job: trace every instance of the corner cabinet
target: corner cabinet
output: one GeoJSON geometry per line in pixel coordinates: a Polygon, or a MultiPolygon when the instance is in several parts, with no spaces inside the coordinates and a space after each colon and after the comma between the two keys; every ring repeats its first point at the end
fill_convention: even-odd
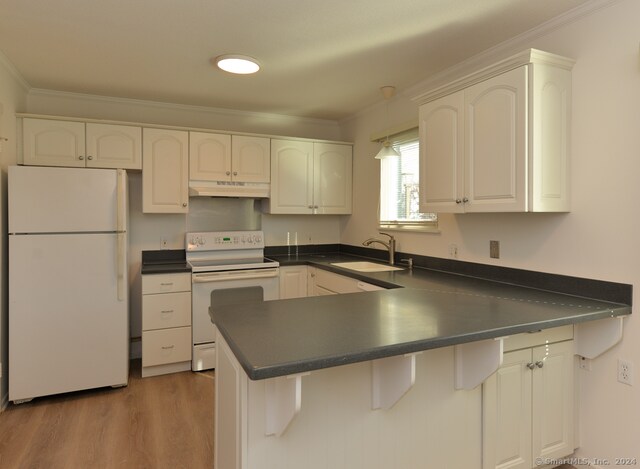
{"type": "MultiPolygon", "coordinates": [[[[533,334],[514,336],[516,340],[522,337],[533,344],[536,335],[554,334],[558,337],[544,337],[549,343],[538,341],[536,346],[505,352],[502,365],[483,385],[483,469],[530,469],[541,466],[535,459],[560,459],[573,453],[574,449],[574,357],[573,339],[552,343],[556,339],[572,338],[572,326],[565,326],[533,334]]],[[[509,349],[509,337],[505,342],[505,349],[509,349]]]]}
{"type": "Polygon", "coordinates": [[[28,165],[128,169],[142,169],[142,127],[124,125],[93,123],[47,119],[24,118],[22,123],[23,127],[23,164],[28,165]]]}
{"type": "Polygon", "coordinates": [[[448,213],[481,212],[566,212],[570,210],[569,163],[570,149],[571,69],[575,61],[532,49],[416,98],[419,103],[420,159],[420,211],[425,212],[448,213]]]}
{"type": "Polygon", "coordinates": [[[142,174],[143,196],[143,213],[188,213],[188,197],[189,143],[188,132],[184,131],[144,128],[143,133],[143,169],[142,174]]]}
{"type": "Polygon", "coordinates": [[[352,209],[352,145],[315,142],[271,139],[271,186],[270,199],[263,202],[266,213],[277,214],[350,214],[352,209]]]}

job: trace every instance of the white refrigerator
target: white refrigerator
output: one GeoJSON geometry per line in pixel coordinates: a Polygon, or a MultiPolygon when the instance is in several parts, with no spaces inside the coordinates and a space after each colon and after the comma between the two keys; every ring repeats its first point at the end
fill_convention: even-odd
{"type": "Polygon", "coordinates": [[[129,338],[127,259],[127,178],[124,170],[11,166],[8,171],[9,293],[9,400],[17,403],[30,400],[35,397],[106,386],[124,386],[128,381],[129,338]]]}

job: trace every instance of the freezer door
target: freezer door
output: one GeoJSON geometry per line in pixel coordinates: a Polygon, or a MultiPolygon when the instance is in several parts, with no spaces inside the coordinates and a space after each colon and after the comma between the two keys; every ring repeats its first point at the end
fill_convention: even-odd
{"type": "Polygon", "coordinates": [[[126,384],[128,376],[129,340],[128,299],[125,292],[123,300],[118,299],[118,265],[117,234],[61,234],[57,235],[9,235],[9,399],[13,401],[46,395],[105,386],[126,384]]]}
{"type": "Polygon", "coordinates": [[[122,231],[126,230],[126,173],[120,170],[75,168],[63,168],[24,166],[10,166],[8,179],[9,233],[105,232],[122,231]]]}

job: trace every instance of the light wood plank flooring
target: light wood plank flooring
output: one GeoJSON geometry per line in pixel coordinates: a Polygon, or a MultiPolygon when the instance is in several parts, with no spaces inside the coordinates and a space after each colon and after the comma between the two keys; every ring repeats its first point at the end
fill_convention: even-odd
{"type": "Polygon", "coordinates": [[[9,406],[0,416],[0,469],[32,469],[129,468],[142,469],[175,468],[196,469],[213,467],[213,420],[214,372],[185,372],[142,379],[140,375],[140,360],[132,362],[128,387],[114,389],[109,388],[34,399],[28,403],[9,406]]]}

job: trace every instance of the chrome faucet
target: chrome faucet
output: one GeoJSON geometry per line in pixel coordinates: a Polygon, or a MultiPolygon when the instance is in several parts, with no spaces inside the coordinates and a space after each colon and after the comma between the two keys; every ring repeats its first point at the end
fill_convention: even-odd
{"type": "Polygon", "coordinates": [[[380,234],[384,235],[389,237],[388,243],[383,240],[375,238],[370,238],[361,243],[365,246],[369,246],[374,243],[378,243],[384,246],[388,249],[389,255],[389,264],[394,265],[395,250],[396,246],[396,242],[395,238],[391,235],[386,233],[380,232],[380,234]]]}

